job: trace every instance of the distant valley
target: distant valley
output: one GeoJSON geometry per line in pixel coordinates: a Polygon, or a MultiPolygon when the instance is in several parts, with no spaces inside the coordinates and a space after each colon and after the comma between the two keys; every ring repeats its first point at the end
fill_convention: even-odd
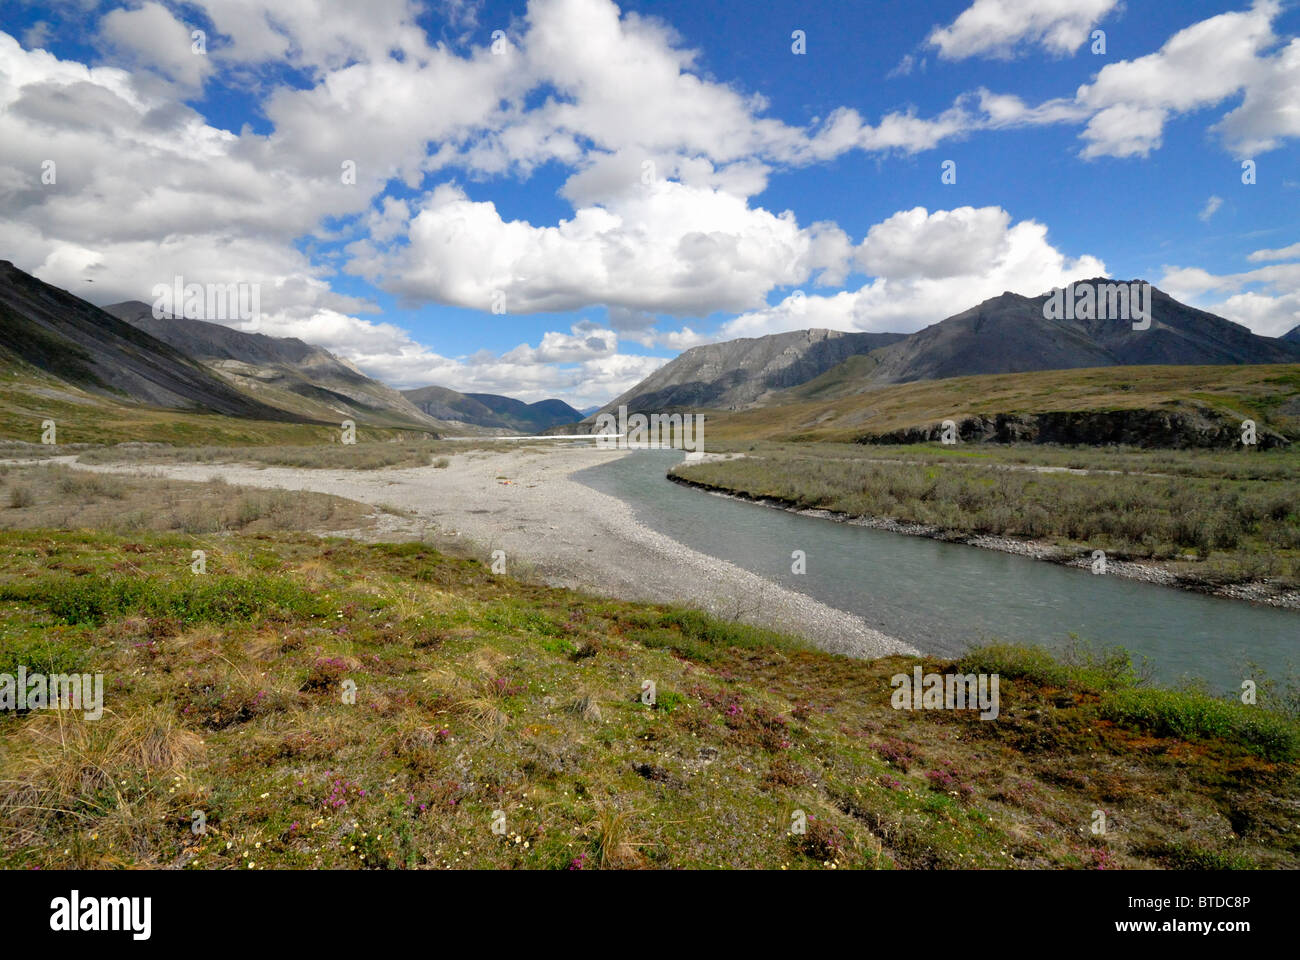
{"type": "Polygon", "coordinates": [[[508,397],[480,393],[464,394],[439,385],[402,391],[404,397],[426,415],[445,421],[454,421],[489,429],[518,433],[538,433],[560,425],[574,423],[584,418],[582,413],[560,400],[550,399],[530,404],[508,397]]]}
{"type": "MultiPolygon", "coordinates": [[[[102,309],[0,261],[0,362],[9,369],[10,414],[30,436],[30,420],[65,403],[70,411],[97,404],[220,415],[247,423],[335,427],[345,419],[380,431],[409,431],[432,436],[502,436],[592,432],[599,412],[705,411],[713,422],[711,436],[897,441],[931,440],[938,421],[957,416],[966,437],[1003,440],[1054,437],[1060,442],[1119,442],[1135,430],[1157,445],[1216,443],[1246,416],[1259,418],[1266,443],[1283,443],[1300,432],[1293,387],[1280,388],[1262,367],[1300,363],[1300,327],[1272,339],[1151,289],[1150,324],[1140,330],[1126,320],[1048,319],[1045,294],[1033,298],[1007,292],[909,335],[810,329],[703,345],[687,350],[602,408],[580,411],[556,398],[531,403],[488,393],[464,393],[436,384],[401,391],[367,376],[348,361],[299,339],[270,337],[200,320],[156,315],[148,303],[128,300],[102,309]]],[[[151,435],[142,428],[110,439],[151,435]]]]}
{"type": "MultiPolygon", "coordinates": [[[[435,385],[402,392],[365,375],[350,362],[300,339],[271,337],[197,319],[155,315],[151,304],[130,300],[100,308],[0,260],[0,367],[8,372],[6,413],[23,426],[10,432],[29,438],[31,418],[79,422],[60,411],[98,409],[110,420],[140,421],[124,433],[109,430],[101,435],[107,440],[149,436],[146,410],[220,415],[251,422],[337,427],[344,420],[385,431],[411,431],[432,436],[529,434],[581,420],[583,414],[556,398],[531,403],[493,394],[465,394],[435,385]]],[[[173,433],[182,421],[167,421],[173,433]]]]}

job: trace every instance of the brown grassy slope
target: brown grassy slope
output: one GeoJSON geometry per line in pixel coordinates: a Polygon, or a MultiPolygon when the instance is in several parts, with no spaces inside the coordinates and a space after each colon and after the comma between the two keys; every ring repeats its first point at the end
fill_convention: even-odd
{"type": "Polygon", "coordinates": [[[842,441],[974,415],[1063,411],[1154,409],[1189,412],[1203,407],[1239,419],[1249,417],[1290,437],[1300,436],[1300,365],[1112,367],[956,378],[871,388],[865,378],[872,358],[855,358],[814,380],[779,395],[772,405],[744,411],[707,411],[706,444],[715,448],[737,448],[758,440],[816,439],[842,441]]]}

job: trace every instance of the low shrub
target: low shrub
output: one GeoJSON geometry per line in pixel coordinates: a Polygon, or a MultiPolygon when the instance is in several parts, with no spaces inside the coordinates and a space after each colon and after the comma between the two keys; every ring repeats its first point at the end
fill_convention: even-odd
{"type": "Polygon", "coordinates": [[[1300,756],[1300,725],[1279,714],[1254,706],[1216,699],[1202,693],[1155,689],[1145,690],[1129,689],[1115,692],[1103,700],[1100,706],[1101,716],[1121,724],[1141,729],[1157,735],[1193,740],[1212,738],[1237,744],[1274,761],[1291,761],[1300,756]]]}

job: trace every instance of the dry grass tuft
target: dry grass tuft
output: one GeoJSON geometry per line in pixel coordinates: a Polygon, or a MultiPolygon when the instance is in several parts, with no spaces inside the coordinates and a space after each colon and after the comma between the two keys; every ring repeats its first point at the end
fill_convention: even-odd
{"type": "Polygon", "coordinates": [[[597,806],[596,815],[585,827],[586,832],[595,834],[598,864],[601,869],[637,869],[644,865],[644,859],[637,849],[647,844],[633,833],[633,811],[622,810],[611,804],[597,806]]]}
{"type": "Polygon", "coordinates": [[[588,693],[575,698],[570,704],[567,710],[586,722],[600,722],[602,718],[602,713],[596,698],[588,693]]]}
{"type": "Polygon", "coordinates": [[[171,710],[157,704],[125,717],[107,713],[99,720],[85,720],[80,713],[53,712],[30,716],[8,743],[0,762],[0,815],[8,821],[39,826],[54,817],[67,816],[92,821],[126,805],[122,782],[153,781],[185,770],[203,751],[201,738],[181,725],[171,710]]]}
{"type": "Polygon", "coordinates": [[[491,743],[496,741],[507,728],[510,717],[498,706],[497,701],[491,697],[475,696],[463,700],[458,706],[466,712],[473,726],[485,742],[491,743]]]}

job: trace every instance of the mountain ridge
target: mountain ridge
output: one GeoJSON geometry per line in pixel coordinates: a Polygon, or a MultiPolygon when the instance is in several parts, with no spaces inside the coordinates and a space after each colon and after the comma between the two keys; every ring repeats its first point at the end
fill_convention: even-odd
{"type": "MultiPolygon", "coordinates": [[[[624,403],[631,412],[688,407],[736,411],[818,394],[841,395],[885,385],[981,375],[1140,365],[1208,365],[1300,362],[1300,326],[1282,338],[1260,337],[1241,324],[1181,303],[1152,285],[1149,326],[1134,330],[1132,319],[1048,318],[1044,306],[1054,291],[1030,297],[1007,291],[910,334],[865,334],[816,328],[704,345],[680,354],[598,412],[613,412],[624,403]],[[824,361],[844,352],[834,364],[824,361]]],[[[1132,285],[1146,282],[1090,278],[1070,285],[1132,285]]],[[[595,414],[584,419],[584,428],[594,428],[595,414]]]]}
{"type": "Polygon", "coordinates": [[[0,260],[0,357],[45,372],[80,389],[119,401],[184,410],[212,412],[238,417],[283,421],[293,419],[291,414],[246,395],[170,344],[55,286],[47,284],[5,260],[0,260]]]}
{"type": "Polygon", "coordinates": [[[754,338],[745,338],[691,347],[583,421],[592,424],[599,413],[616,412],[622,404],[632,412],[653,408],[702,407],[738,409],[761,404],[771,393],[806,382],[853,355],[868,352],[905,338],[903,334],[847,332],[813,328],[754,338]]]}
{"type": "Polygon", "coordinates": [[[449,420],[453,420],[488,429],[507,430],[523,433],[538,433],[555,427],[579,422],[584,417],[581,413],[563,401],[553,398],[531,403],[500,395],[480,393],[462,393],[436,384],[401,391],[406,398],[426,414],[449,420]]]}
{"type": "Polygon", "coordinates": [[[126,301],[103,308],[111,315],[163,341],[201,363],[246,394],[300,416],[334,422],[349,419],[375,426],[412,427],[444,432],[451,425],[427,416],[402,396],[400,392],[361,373],[355,366],[324,349],[295,338],[281,338],[239,330],[209,321],[173,316],[156,316],[151,306],[140,301],[126,301]]]}
{"type": "MultiPolygon", "coordinates": [[[[902,383],[962,376],[1132,365],[1190,365],[1297,362],[1300,351],[1273,338],[1257,336],[1243,325],[1181,303],[1152,285],[1149,327],[1136,330],[1130,318],[1091,318],[1051,319],[1044,314],[1051,292],[1028,298],[1008,291],[929,326],[876,353],[877,364],[870,377],[874,383],[902,383]]],[[[1141,285],[1142,280],[1122,281],[1092,278],[1071,285],[1141,285]]]]}

